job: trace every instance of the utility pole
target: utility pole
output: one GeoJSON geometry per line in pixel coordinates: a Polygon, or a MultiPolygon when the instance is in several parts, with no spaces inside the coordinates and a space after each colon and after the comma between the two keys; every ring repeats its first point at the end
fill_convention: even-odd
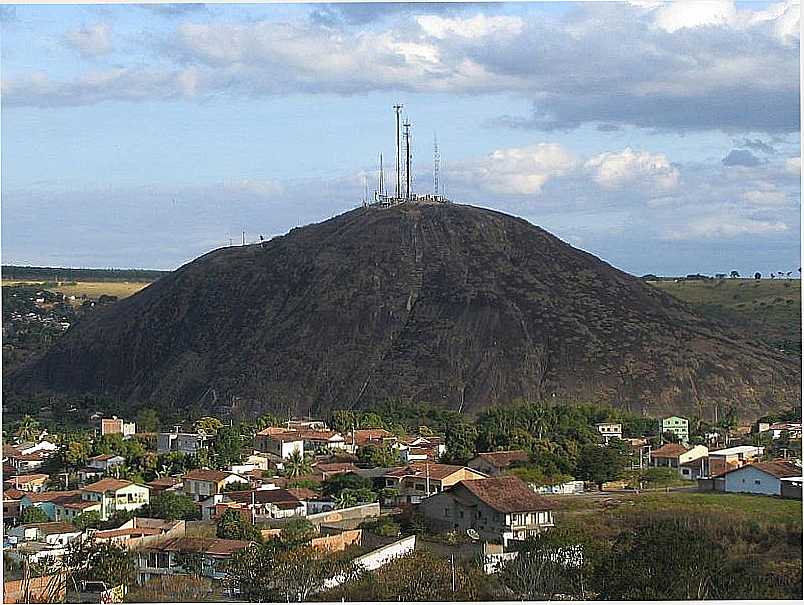
{"type": "Polygon", "coordinates": [[[397,176],[396,193],[396,197],[398,200],[401,196],[401,176],[400,169],[401,171],[400,156],[400,112],[403,107],[402,103],[393,106],[396,116],[396,172],[397,176]]]}
{"type": "Polygon", "coordinates": [[[407,121],[403,124],[404,132],[406,155],[406,186],[405,199],[407,200],[411,199],[411,179],[410,166],[411,162],[410,141],[410,130],[411,124],[407,121]]]}
{"type": "Polygon", "coordinates": [[[246,243],[245,236],[245,231],[243,231],[242,234],[242,244],[244,247],[246,243]]]}

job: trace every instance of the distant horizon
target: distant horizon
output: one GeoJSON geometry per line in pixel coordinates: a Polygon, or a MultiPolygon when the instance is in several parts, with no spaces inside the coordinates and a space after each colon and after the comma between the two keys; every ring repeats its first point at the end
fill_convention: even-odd
{"type": "Polygon", "coordinates": [[[246,232],[271,237],[356,207],[377,178],[379,154],[383,155],[386,185],[395,185],[394,105],[401,102],[412,125],[413,187],[419,194],[433,191],[435,137],[441,157],[440,190],[456,201],[517,215],[632,275],[772,271],[801,266],[799,6],[789,2],[723,2],[702,4],[529,2],[480,3],[145,5],[3,5],[0,9],[2,37],[2,259],[10,265],[149,266],[170,271],[246,232]]]}

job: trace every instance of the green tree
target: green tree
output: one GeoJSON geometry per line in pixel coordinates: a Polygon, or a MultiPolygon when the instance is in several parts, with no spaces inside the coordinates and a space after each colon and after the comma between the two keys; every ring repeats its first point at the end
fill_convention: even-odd
{"type": "Polygon", "coordinates": [[[84,530],[88,528],[99,528],[102,524],[101,516],[99,512],[95,511],[86,511],[75,517],[72,522],[77,529],[84,530]]]}
{"type": "Polygon", "coordinates": [[[369,489],[349,489],[348,488],[340,491],[335,497],[336,507],[340,509],[347,508],[361,504],[370,503],[376,501],[377,497],[376,493],[369,489]]]}
{"type": "Polygon", "coordinates": [[[74,540],[68,543],[63,560],[69,572],[68,586],[79,586],[81,581],[92,581],[103,582],[109,587],[132,585],[135,581],[136,575],[136,567],[134,554],[124,548],[108,542],[96,542],[90,538],[86,540],[74,540]]]}
{"type": "Polygon", "coordinates": [[[447,427],[445,437],[446,450],[445,455],[446,460],[455,464],[464,464],[469,460],[474,457],[477,445],[478,432],[476,427],[465,422],[458,422],[447,427]]]}
{"type": "Polygon", "coordinates": [[[282,527],[279,538],[284,546],[291,548],[307,543],[318,534],[316,528],[309,520],[302,518],[298,518],[290,521],[282,527]]]}
{"type": "Polygon", "coordinates": [[[371,490],[373,482],[369,479],[350,472],[351,473],[340,473],[324,481],[321,486],[322,494],[326,497],[335,497],[342,491],[346,489],[355,490],[360,490],[362,489],[371,490]]]}
{"type": "Polygon", "coordinates": [[[168,520],[196,520],[201,518],[200,510],[197,504],[188,496],[182,493],[171,491],[164,491],[151,497],[148,504],[143,509],[143,516],[163,519],[168,520]]]}
{"type": "Polygon", "coordinates": [[[14,433],[17,438],[24,442],[29,442],[37,440],[39,435],[41,432],[41,428],[40,424],[36,419],[29,415],[24,415],[20,421],[14,433]]]}
{"type": "Polygon", "coordinates": [[[194,423],[194,428],[197,430],[202,431],[208,435],[214,435],[223,427],[223,423],[217,418],[209,416],[206,416],[201,418],[194,423]]]}
{"type": "Polygon", "coordinates": [[[241,449],[243,446],[242,438],[238,427],[221,427],[217,432],[213,448],[218,466],[226,466],[240,462],[241,454],[241,449]]]}
{"type": "Polygon", "coordinates": [[[363,412],[358,419],[358,428],[363,429],[380,428],[384,428],[385,424],[384,420],[379,414],[372,412],[363,412]]]}
{"type": "Polygon", "coordinates": [[[575,473],[575,477],[581,480],[593,482],[602,490],[603,483],[616,480],[622,477],[628,463],[628,453],[620,440],[612,440],[609,445],[603,446],[592,444],[584,446],[581,450],[575,473]]]}
{"type": "Polygon", "coordinates": [[[217,537],[225,539],[253,541],[260,542],[262,539],[260,531],[250,522],[243,518],[239,511],[234,509],[227,509],[219,518],[216,524],[216,533],[217,537]]]}
{"type": "Polygon", "coordinates": [[[308,475],[312,473],[312,459],[307,455],[302,455],[299,450],[295,450],[283,461],[284,469],[284,476],[293,478],[308,475]]]}
{"type": "Polygon", "coordinates": [[[371,444],[359,448],[357,453],[358,459],[361,463],[369,464],[374,467],[390,467],[400,465],[402,462],[399,451],[388,445],[382,446],[371,444]]]}
{"type": "Polygon", "coordinates": [[[158,432],[160,425],[160,419],[158,413],[153,408],[142,408],[138,413],[135,419],[135,421],[138,432],[158,432]]]}
{"type": "Polygon", "coordinates": [[[35,507],[27,507],[22,512],[20,518],[20,524],[43,523],[50,522],[50,520],[46,513],[41,508],[35,507]]]}
{"type": "Polygon", "coordinates": [[[91,452],[91,447],[88,441],[84,440],[77,440],[75,441],[70,441],[63,445],[61,450],[63,462],[69,467],[76,468],[83,468],[86,464],[91,452]]]}
{"type": "Polygon", "coordinates": [[[336,410],[332,413],[331,422],[334,430],[341,433],[346,433],[357,426],[357,418],[355,412],[351,410],[336,410]]]}

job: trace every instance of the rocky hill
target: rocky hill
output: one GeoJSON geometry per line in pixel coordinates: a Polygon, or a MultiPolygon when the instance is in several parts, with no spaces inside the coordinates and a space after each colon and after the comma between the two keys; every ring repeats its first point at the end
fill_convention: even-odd
{"type": "Polygon", "coordinates": [[[111,305],[74,326],[43,358],[7,376],[6,387],[16,392],[97,393],[178,409],[211,399],[237,398],[247,408],[321,412],[333,407],[359,406],[390,399],[422,401],[467,411],[521,397],[611,403],[633,411],[698,413],[709,418],[714,402],[737,404],[746,418],[796,402],[801,375],[797,364],[760,343],[746,341],[728,328],[696,315],[689,306],[526,222],[498,212],[462,205],[403,205],[387,209],[361,208],[256,245],[224,248],[206,254],[132,296],[111,305]]]}

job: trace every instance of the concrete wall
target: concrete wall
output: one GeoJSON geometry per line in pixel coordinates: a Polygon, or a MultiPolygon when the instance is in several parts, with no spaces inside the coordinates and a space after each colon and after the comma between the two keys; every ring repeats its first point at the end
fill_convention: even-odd
{"type": "Polygon", "coordinates": [[[726,492],[749,493],[768,495],[781,495],[780,479],[761,471],[751,466],[745,466],[726,475],[725,480],[726,492]]]}
{"type": "MultiPolygon", "coordinates": [[[[415,548],[416,540],[416,536],[414,535],[402,539],[380,548],[355,559],[354,563],[361,568],[369,571],[377,569],[383,566],[394,559],[412,552],[415,548]]],[[[343,583],[347,578],[341,574],[325,581],[324,586],[326,590],[337,586],[343,583]]]]}

